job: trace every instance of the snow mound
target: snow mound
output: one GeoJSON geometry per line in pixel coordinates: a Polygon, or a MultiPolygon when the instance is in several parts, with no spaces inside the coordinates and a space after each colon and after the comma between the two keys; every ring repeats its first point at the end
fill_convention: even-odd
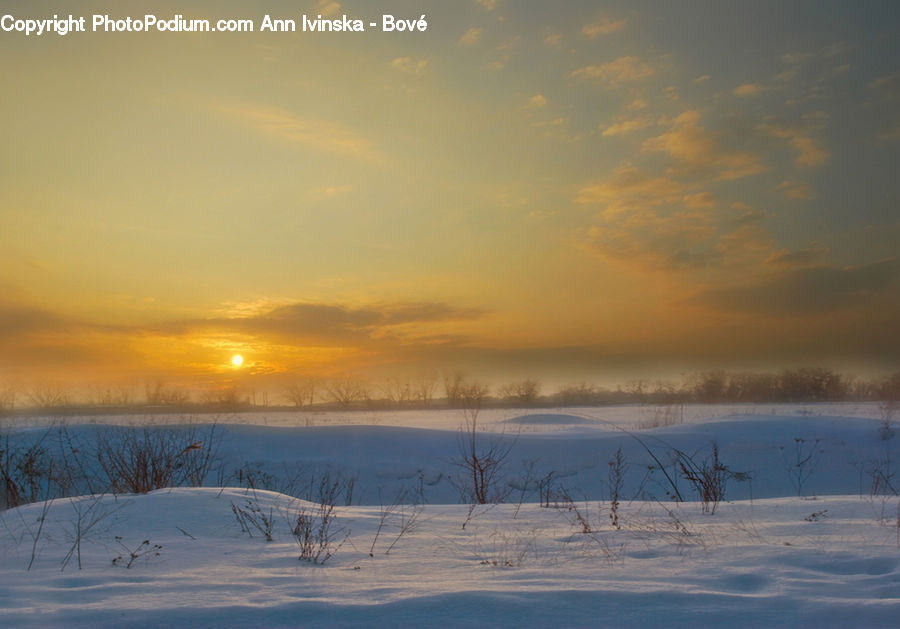
{"type": "Polygon", "coordinates": [[[331,627],[454,626],[594,626],[599,618],[608,627],[695,627],[699,617],[709,626],[845,626],[894,627],[900,610],[900,555],[895,522],[899,506],[896,498],[827,497],[814,500],[783,498],[723,504],[714,516],[703,515],[698,504],[633,503],[619,506],[620,531],[610,526],[607,503],[580,503],[576,509],[590,527],[589,533],[572,509],[541,508],[536,504],[487,505],[471,510],[465,505],[407,505],[386,513],[385,507],[336,507],[334,555],[323,565],[298,560],[298,545],[291,532],[292,513],[317,506],[276,492],[204,488],[163,490],[144,495],[85,497],[28,505],[0,514],[0,610],[6,626],[331,627]],[[235,509],[272,519],[271,542],[254,529],[248,533],[234,516],[235,509]],[[82,523],[80,546],[75,545],[78,518],[82,523]]]}
{"type": "Polygon", "coordinates": [[[528,414],[519,416],[505,420],[505,423],[520,425],[540,425],[544,426],[551,425],[578,425],[597,424],[597,421],[590,419],[573,415],[550,413],[544,414],[528,414]]]}

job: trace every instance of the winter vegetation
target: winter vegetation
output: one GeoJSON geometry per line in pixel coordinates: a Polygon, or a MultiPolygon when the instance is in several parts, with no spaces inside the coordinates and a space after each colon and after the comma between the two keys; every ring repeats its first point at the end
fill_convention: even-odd
{"type": "Polygon", "coordinates": [[[0,440],[0,575],[0,609],[6,626],[395,626],[400,621],[420,626],[515,624],[529,626],[602,624],[615,627],[688,626],[698,622],[753,627],[778,625],[891,627],[900,611],[900,511],[899,442],[880,402],[719,405],[638,405],[536,409],[483,408],[485,389],[461,388],[456,409],[260,412],[219,415],[6,416],[0,440]]]}

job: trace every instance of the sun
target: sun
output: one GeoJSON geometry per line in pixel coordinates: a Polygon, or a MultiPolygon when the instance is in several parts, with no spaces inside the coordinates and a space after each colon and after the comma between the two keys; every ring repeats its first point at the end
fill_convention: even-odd
{"type": "Polygon", "coordinates": [[[240,367],[243,363],[244,361],[243,356],[239,354],[234,354],[231,360],[232,365],[236,367],[240,367]]]}

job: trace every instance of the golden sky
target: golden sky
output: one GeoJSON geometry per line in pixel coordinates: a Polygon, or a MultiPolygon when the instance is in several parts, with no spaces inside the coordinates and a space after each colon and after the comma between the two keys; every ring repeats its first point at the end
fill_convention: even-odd
{"type": "Polygon", "coordinates": [[[527,376],[553,380],[621,380],[708,368],[771,368],[813,363],[861,371],[896,369],[900,358],[900,211],[900,4],[885,2],[610,1],[518,2],[511,0],[266,2],[3,2],[0,12],[22,18],[99,14],[199,18],[295,18],[304,13],[379,21],[381,14],[428,19],[427,31],[407,33],[73,33],[64,37],[0,31],[0,116],[0,380],[89,384],[157,379],[213,385],[240,377],[261,382],[297,374],[387,374],[458,368],[497,381],[527,376]],[[236,352],[246,359],[239,370],[229,362],[236,352]]]}

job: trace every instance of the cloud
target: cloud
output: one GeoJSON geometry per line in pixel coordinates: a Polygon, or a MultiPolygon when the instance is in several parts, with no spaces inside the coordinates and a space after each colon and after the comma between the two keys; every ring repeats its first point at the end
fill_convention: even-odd
{"type": "Polygon", "coordinates": [[[454,307],[441,302],[407,302],[369,305],[356,307],[340,304],[306,303],[302,302],[273,307],[249,316],[210,318],[171,322],[158,327],[159,332],[179,335],[193,333],[222,333],[245,334],[282,341],[325,343],[363,343],[401,332],[399,328],[415,324],[477,319],[486,312],[479,309],[454,307]]]}
{"type": "Polygon", "coordinates": [[[559,47],[562,42],[562,35],[558,33],[551,33],[544,37],[543,42],[546,45],[554,47],[559,47]]]}
{"type": "Polygon", "coordinates": [[[693,298],[695,302],[721,310],[747,312],[772,315],[811,314],[826,314],[840,310],[861,307],[874,299],[885,298],[896,301],[900,296],[900,259],[895,258],[861,266],[841,268],[822,266],[786,270],[763,280],[738,286],[711,289],[701,292],[693,298]]]}
{"type": "Polygon", "coordinates": [[[458,39],[457,44],[461,46],[472,46],[476,44],[481,40],[484,30],[483,28],[478,28],[474,27],[469,29],[458,39]]]}
{"type": "Polygon", "coordinates": [[[79,327],[77,323],[70,319],[47,310],[18,304],[0,302],[0,340],[10,340],[36,332],[63,331],[79,327]]]}
{"type": "Polygon", "coordinates": [[[623,120],[615,123],[604,128],[602,132],[602,136],[609,137],[619,135],[625,135],[644,128],[650,125],[652,121],[646,117],[627,120],[623,120]]]}
{"type": "Polygon", "coordinates": [[[600,206],[597,222],[584,232],[584,241],[589,250],[611,261],[621,262],[642,270],[667,271],[703,268],[721,263],[724,258],[724,251],[718,246],[720,235],[715,212],[717,201],[709,191],[691,191],[682,183],[668,177],[654,177],[629,164],[616,169],[609,180],[581,188],[575,201],[582,204],[600,206]]]}
{"type": "Polygon", "coordinates": [[[705,192],[694,193],[685,195],[682,199],[686,208],[693,209],[714,208],[717,204],[715,197],[710,192],[704,191],[705,192]]]}
{"type": "Polygon", "coordinates": [[[348,129],[331,121],[302,118],[278,108],[262,106],[220,106],[218,110],[239,121],[268,135],[315,149],[351,157],[370,160],[379,158],[380,154],[367,139],[348,129]]]}
{"type": "Polygon", "coordinates": [[[604,213],[608,216],[637,211],[679,201],[685,193],[685,186],[677,181],[667,177],[653,177],[631,165],[624,165],[614,170],[612,177],[607,181],[582,187],[578,192],[575,201],[581,204],[600,205],[604,206],[604,213]]]}
{"type": "Polygon", "coordinates": [[[499,5],[499,0],[475,0],[481,7],[487,11],[493,11],[499,5]]]}
{"type": "Polygon", "coordinates": [[[546,98],[543,94],[538,93],[529,98],[529,106],[536,108],[542,108],[546,106],[548,102],[546,98]]]}
{"type": "Polygon", "coordinates": [[[700,124],[701,114],[695,110],[687,110],[669,122],[670,130],[658,136],[645,140],[642,146],[644,152],[663,152],[675,160],[677,169],[688,170],[707,170],[713,172],[717,180],[735,180],[764,172],[766,168],[757,155],[727,147],[700,124]]]}
{"type": "Polygon", "coordinates": [[[496,71],[503,70],[509,62],[512,56],[512,52],[518,44],[520,40],[520,36],[515,36],[509,38],[491,50],[489,54],[493,60],[485,66],[486,69],[496,71]]]}
{"type": "Polygon", "coordinates": [[[632,102],[625,106],[626,111],[637,111],[645,109],[649,104],[647,101],[641,98],[635,98],[632,102]]]}
{"type": "Polygon", "coordinates": [[[711,79],[709,75],[702,75],[693,79],[692,82],[694,84],[702,84],[707,82],[711,79]]]}
{"type": "Polygon", "coordinates": [[[748,83],[737,86],[732,92],[732,94],[738,97],[749,97],[754,96],[762,92],[764,88],[760,85],[755,83],[748,83]]]}
{"type": "MultiPolygon", "coordinates": [[[[782,126],[772,122],[767,122],[761,126],[763,131],[776,138],[785,140],[793,147],[796,152],[794,164],[802,168],[810,168],[826,164],[830,157],[830,153],[819,146],[809,133],[803,129],[787,126],[782,126]]],[[[808,117],[807,120],[821,124],[821,116],[808,117]]]]}
{"type": "Polygon", "coordinates": [[[599,20],[583,26],[582,33],[589,38],[594,39],[602,35],[607,35],[622,31],[625,27],[627,23],[627,19],[614,20],[604,16],[599,20]]]}
{"type": "Polygon", "coordinates": [[[577,69],[570,73],[568,77],[583,80],[595,80],[605,84],[611,88],[623,83],[642,81],[654,75],[656,71],[650,64],[635,56],[623,56],[613,61],[598,65],[585,66],[577,69]]]}
{"type": "Polygon", "coordinates": [[[796,180],[787,180],[780,183],[777,188],[790,199],[797,200],[808,200],[813,198],[814,196],[811,186],[807,182],[796,180]]]}
{"type": "Polygon", "coordinates": [[[778,267],[791,267],[812,266],[819,262],[829,252],[828,248],[816,243],[815,243],[806,248],[792,251],[784,250],[772,253],[765,261],[765,264],[778,267]]]}
{"type": "Polygon", "coordinates": [[[415,76],[420,76],[424,74],[428,65],[428,60],[414,58],[410,56],[405,56],[393,59],[390,64],[392,68],[403,73],[415,76]]]}
{"type": "Polygon", "coordinates": [[[341,11],[341,6],[339,3],[332,0],[318,0],[315,11],[318,14],[320,14],[324,17],[329,17],[337,15],[341,11]]]}

